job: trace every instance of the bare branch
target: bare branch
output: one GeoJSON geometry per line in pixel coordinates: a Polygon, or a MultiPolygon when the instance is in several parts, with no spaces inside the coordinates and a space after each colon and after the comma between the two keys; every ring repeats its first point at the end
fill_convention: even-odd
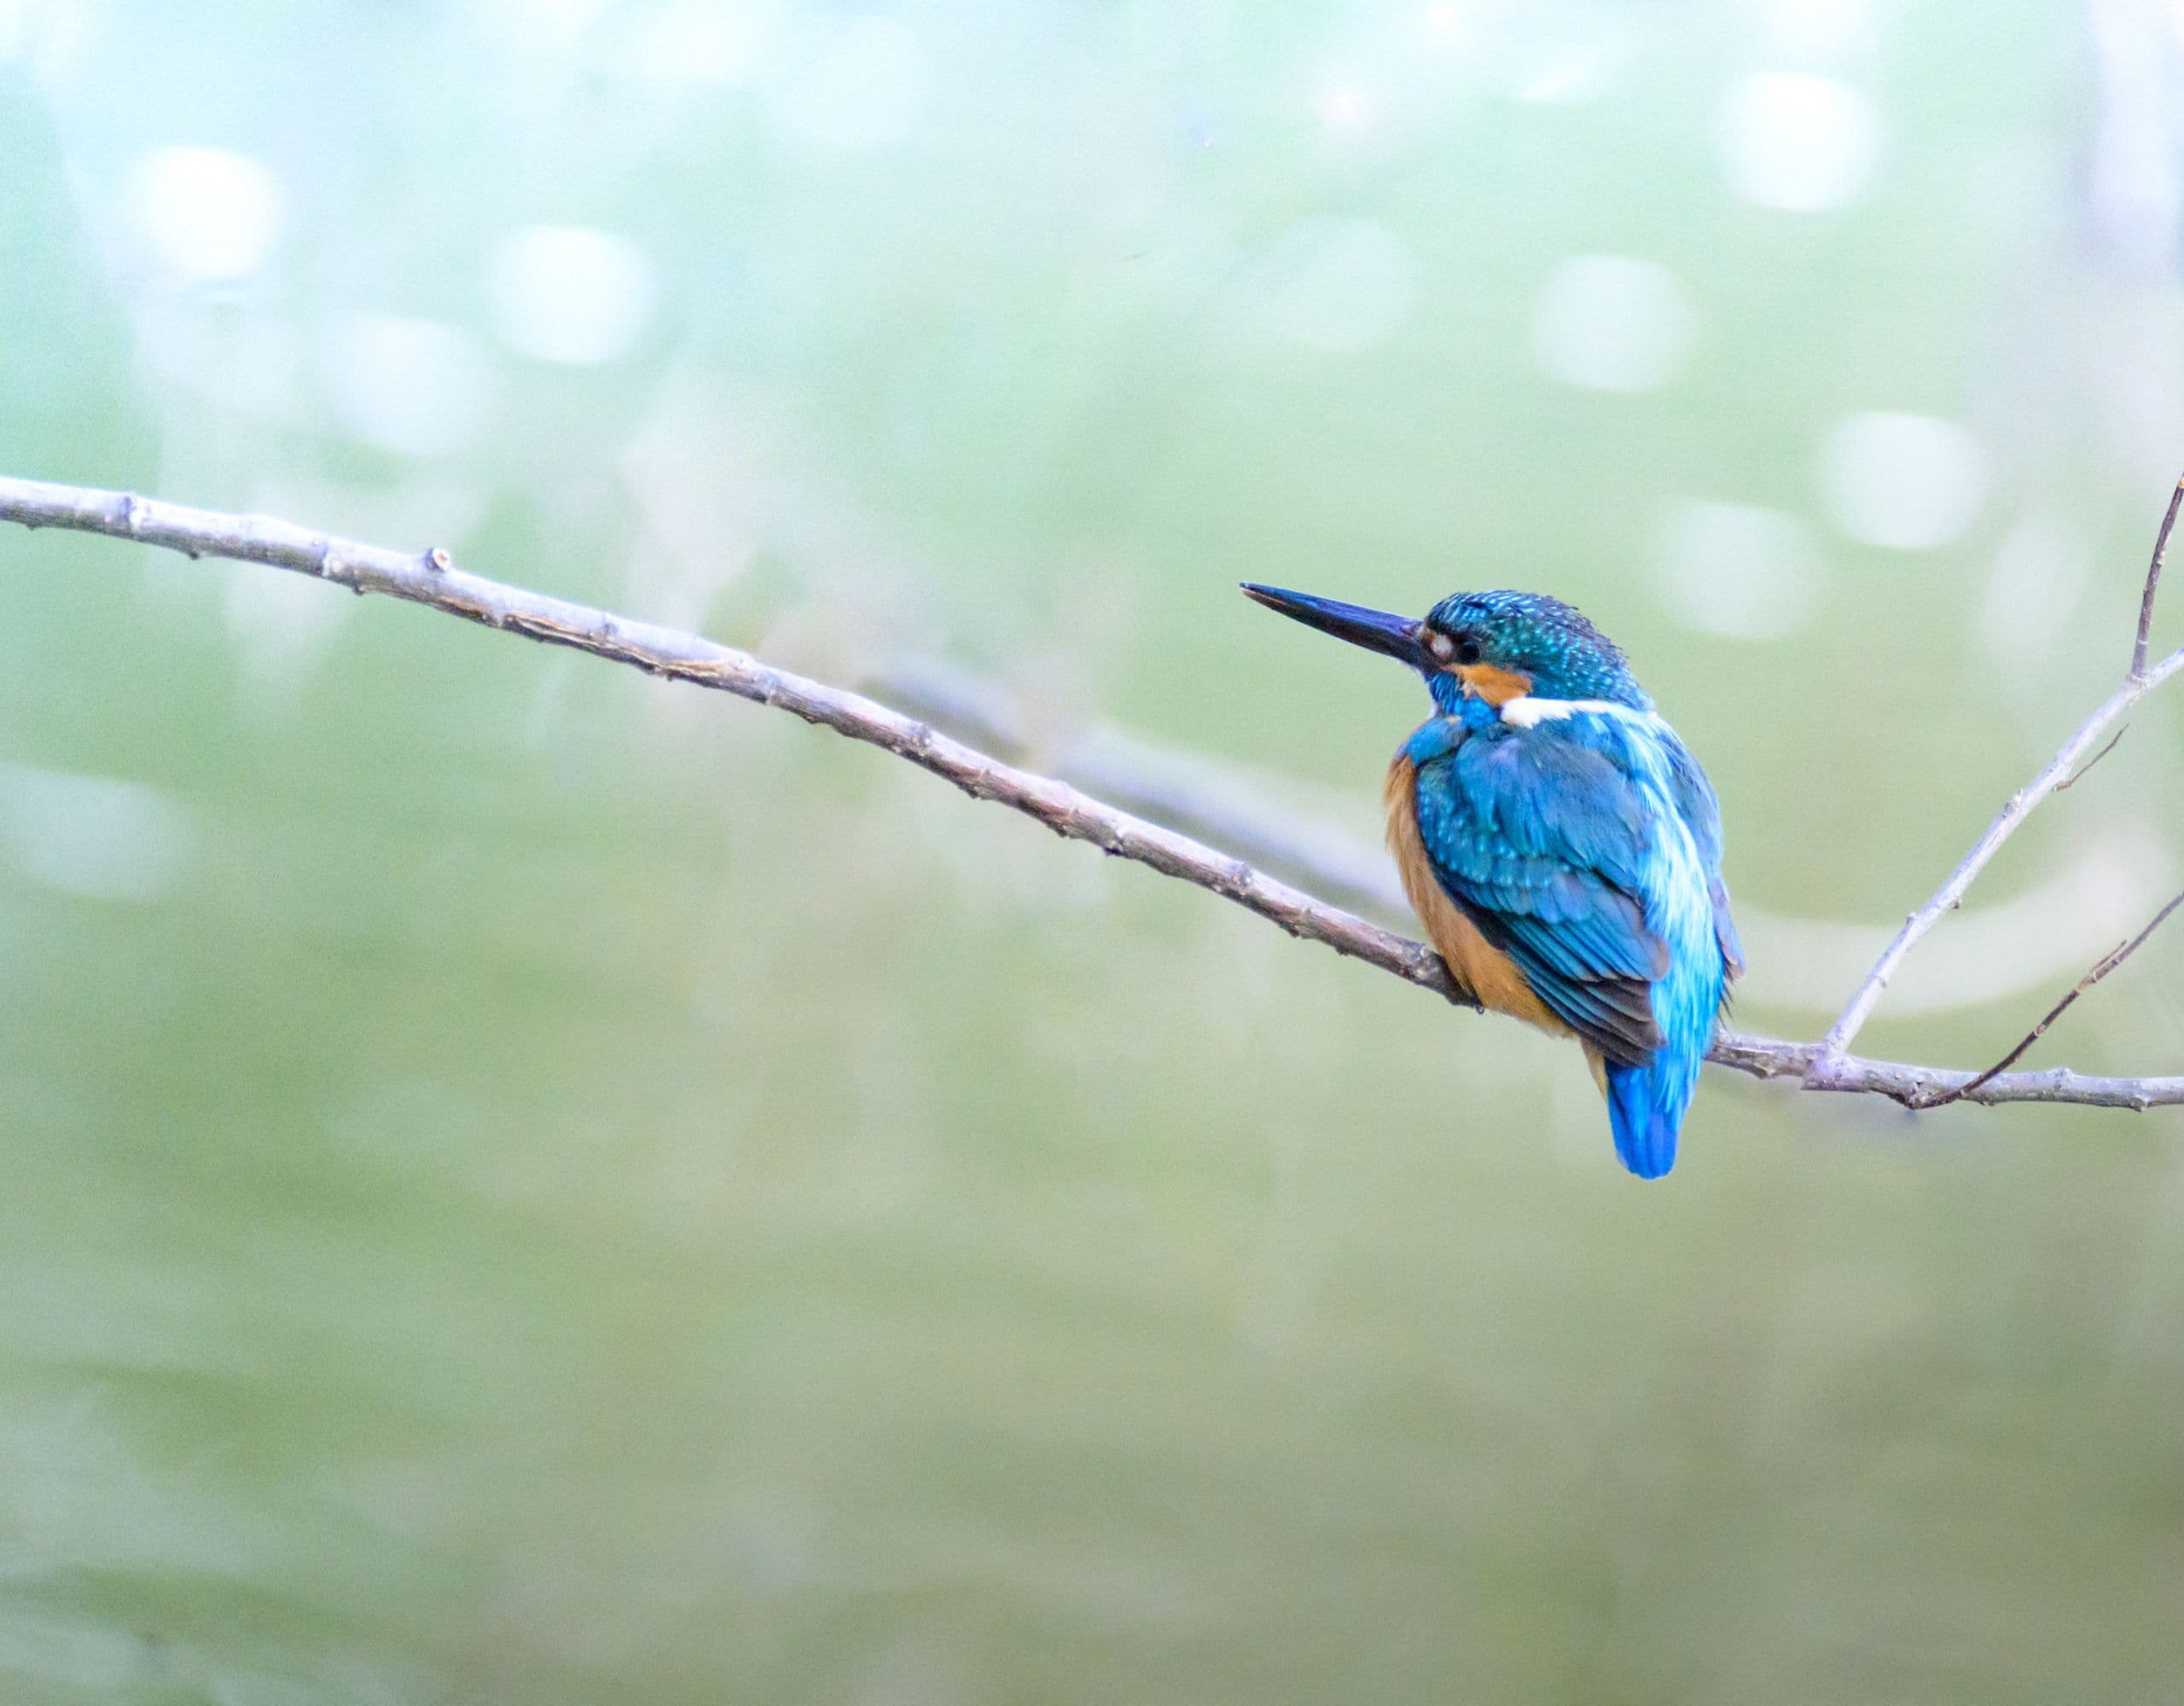
{"type": "Polygon", "coordinates": [[[2152,616],[2167,548],[2179,512],[2180,505],[2184,505],[2184,479],[2181,479],[2172,495],[2157,537],[2144,587],[2140,611],[2136,629],[2129,675],[2130,680],[2142,680],[2146,675],[2152,616]]]}
{"type": "MultiPolygon", "coordinates": [[[[0,477],[0,519],[30,527],[58,527],[154,544],[191,555],[266,564],[363,592],[400,598],[494,628],[772,705],[880,748],[941,776],[971,795],[1020,810],[1056,832],[1220,894],[1302,938],[1319,942],[1457,1003],[1471,1001],[1431,949],[1325,903],[1199,841],[1093,798],[1065,782],[1009,765],[872,699],[767,665],[746,653],[687,633],[634,621],[465,572],[439,548],[415,555],[318,534],[274,519],[215,514],[122,494],[0,477]]],[[[1916,1108],[1955,1091],[1979,1103],[2032,1101],[2135,1109],[2184,1104],[2184,1077],[2091,1077],[2065,1071],[1998,1075],[1973,1088],[1970,1073],[1889,1062],[1833,1058],[1825,1083],[1815,1081],[1824,1047],[1723,1031],[1708,1057],[1719,1065],[1760,1077],[1792,1077],[1817,1088],[1874,1093],[1916,1108]]]]}
{"type": "Polygon", "coordinates": [[[1391,920],[1408,920],[1411,912],[1392,861],[1378,844],[1305,814],[1272,804],[1284,781],[1150,743],[1108,726],[1082,732],[1031,754],[1021,709],[996,684],[941,661],[890,664],[867,685],[961,737],[1018,763],[1037,757],[1042,767],[1107,800],[1228,849],[1342,907],[1391,920]]]}
{"type": "Polygon", "coordinates": [[[1718,1035],[1708,1056],[1711,1062],[1764,1078],[1798,1078],[1805,1089],[1879,1094],[1914,1111],[1921,1111],[1961,1090],[1961,1099],[1986,1105],[2021,1102],[2059,1103],[2141,1111],[2158,1106],[2184,1105],[2184,1076],[2126,1077],[2086,1075],[2059,1067],[2036,1072],[2004,1073],[1971,1090],[1972,1072],[1844,1056],[1827,1061],[1821,1043],[1786,1043],[1725,1031],[1718,1035]]]}
{"type": "Polygon", "coordinates": [[[1219,893],[1295,934],[1374,963],[1455,1001],[1466,1001],[1436,955],[1421,945],[1332,908],[1197,841],[1088,798],[1066,784],[1008,765],[877,702],[761,663],[749,654],[692,635],[641,623],[477,577],[456,568],[444,549],[414,554],[318,535],[270,518],[221,515],[125,495],[0,479],[0,519],[104,534],[207,556],[268,564],[364,592],[398,597],[481,624],[772,705],[878,746],[939,775],[975,798],[995,800],[1033,817],[1066,838],[1082,840],[1219,893]]]}
{"type": "MultiPolygon", "coordinates": [[[[1834,1065],[1869,1015],[1910,949],[1945,913],[1958,907],[1966,891],[2000,848],[2048,794],[2069,786],[2082,773],[2077,764],[2098,739],[2145,694],[2184,668],[2184,647],[2147,669],[2146,657],[2155,597],[2169,540],[2184,497],[2184,479],[2179,479],[2159,531],[2143,594],[2131,670],[2124,681],[2030,783],[2015,793],[1934,896],[1908,917],[1852,995],[1822,1041],[1822,1058],[1807,1080],[1809,1088],[1833,1088],[1834,1065]]],[[[2088,769],[2110,750],[2105,746],[2083,767],[2088,769]]]]}
{"type": "Polygon", "coordinates": [[[2184,903],[2184,892],[2169,900],[2139,933],[2104,956],[2069,990],[2013,1048],[1994,1065],[1963,1085],[1923,1105],[1937,1107],[1972,1096],[2015,1064],[2039,1041],[2053,1024],[2078,999],[2133,955],[2165,920],[2184,903]]]}

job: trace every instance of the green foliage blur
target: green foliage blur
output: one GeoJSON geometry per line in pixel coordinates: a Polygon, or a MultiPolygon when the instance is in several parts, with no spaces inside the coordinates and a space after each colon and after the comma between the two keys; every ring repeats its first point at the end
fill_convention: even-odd
{"type": "MultiPolygon", "coordinates": [[[[2184,1689],[2184,1124],[2175,1113],[1898,1109],[1710,1075],[1667,1182],[1623,1176],[1577,1053],[1434,1001],[787,717],[271,572],[9,530],[0,549],[0,1689],[8,1703],[991,1702],[2161,1703],[2184,1689]]],[[[2174,7],[1809,0],[1732,5],[1002,0],[0,0],[0,471],[279,514],[716,636],[839,682],[935,657],[1002,683],[1049,743],[1097,725],[1281,775],[1372,837],[1380,767],[1423,707],[1416,685],[1246,605],[1242,577],[1409,609],[1461,587],[1536,586],[1575,600],[1621,641],[1718,785],[1754,969],[1740,1023],[1815,1036],[1888,931],[2122,673],[2151,532],[2184,453],[2174,7]]],[[[2173,693],[2009,849],[1864,1034],[1874,1053],[1982,1065],[2184,878],[2184,700],[2173,693]]],[[[2032,1059],[2118,1072],[2184,1069],[2183,926],[2083,1001],[2032,1059]]]]}

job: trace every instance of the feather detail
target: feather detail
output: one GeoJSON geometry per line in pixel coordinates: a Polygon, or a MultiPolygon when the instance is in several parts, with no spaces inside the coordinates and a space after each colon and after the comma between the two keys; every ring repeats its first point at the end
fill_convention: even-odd
{"type": "Polygon", "coordinates": [[[1425,850],[1420,833],[1415,799],[1416,770],[1409,757],[1400,752],[1391,766],[1385,784],[1386,833],[1407,895],[1428,937],[1460,984],[1484,1007],[1519,1019],[1554,1036],[1571,1036],[1571,1027],[1555,1016],[1535,994],[1508,955],[1492,946],[1445,891],[1425,850]]]}
{"type": "Polygon", "coordinates": [[[1691,1096],[1688,1088],[1677,1095],[1664,1081],[1673,1074],[1664,1074],[1658,1065],[1607,1068],[1605,1075],[1612,1131],[1618,1157],[1631,1173],[1641,1179],[1657,1179],[1667,1174],[1674,1164],[1680,1128],[1691,1096]]]}

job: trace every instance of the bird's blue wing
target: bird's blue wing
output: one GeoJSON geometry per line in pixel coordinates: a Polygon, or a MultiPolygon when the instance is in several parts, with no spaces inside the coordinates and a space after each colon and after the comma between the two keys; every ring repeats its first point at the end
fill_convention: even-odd
{"type": "Polygon", "coordinates": [[[1669,970],[1669,947],[1647,925],[1643,901],[1652,833],[1641,792],[1612,754],[1560,722],[1518,734],[1478,735],[1417,770],[1416,807],[1421,841],[1442,885],[1491,944],[1508,954],[1541,1001],[1610,1061],[1629,1065],[1648,1059],[1663,1041],[1650,987],[1669,970]]]}
{"type": "Polygon", "coordinates": [[[1690,829],[1707,881],[1716,937],[1728,978],[1742,975],[1745,965],[1740,938],[1730,912],[1729,899],[1722,872],[1722,836],[1718,803],[1703,769],[1673,732],[1663,728],[1663,745],[1668,755],[1671,789],[1678,809],[1690,829]]]}

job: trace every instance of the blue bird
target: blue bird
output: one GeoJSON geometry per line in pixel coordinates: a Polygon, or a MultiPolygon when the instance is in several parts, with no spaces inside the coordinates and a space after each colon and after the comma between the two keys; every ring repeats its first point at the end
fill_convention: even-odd
{"type": "Polygon", "coordinates": [[[1682,1124],[1742,955],[1721,871],[1722,832],[1717,802],[1703,770],[1635,680],[1621,651],[1577,610],[1548,595],[1507,590],[1452,595],[1421,620],[1248,583],[1251,598],[1313,628],[1407,663],[1425,676],[1435,713],[1402,744],[1387,774],[1387,835],[1412,905],[1456,979],[1484,1007],[1581,1042],[1606,1102],[1617,1154],[1634,1175],[1656,1179],[1672,1167],[1682,1124]]]}

